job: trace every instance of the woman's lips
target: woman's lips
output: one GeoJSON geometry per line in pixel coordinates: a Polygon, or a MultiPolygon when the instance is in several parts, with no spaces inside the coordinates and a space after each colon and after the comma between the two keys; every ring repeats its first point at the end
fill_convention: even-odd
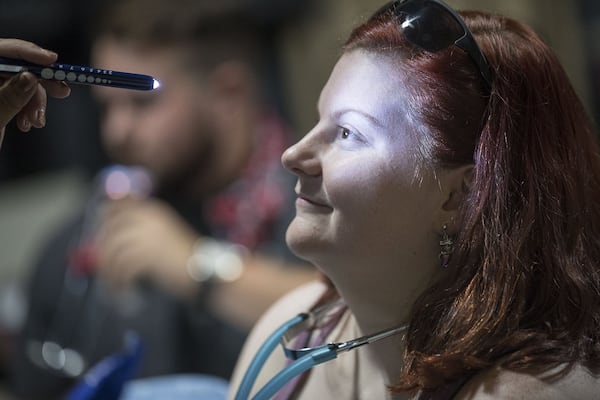
{"type": "Polygon", "coordinates": [[[321,201],[302,194],[300,193],[297,198],[296,201],[296,205],[300,207],[308,208],[312,208],[331,209],[331,207],[321,201]]]}

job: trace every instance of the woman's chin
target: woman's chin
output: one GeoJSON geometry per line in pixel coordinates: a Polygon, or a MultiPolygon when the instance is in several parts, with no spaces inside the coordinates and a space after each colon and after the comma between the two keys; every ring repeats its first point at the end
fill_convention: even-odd
{"type": "Polygon", "coordinates": [[[314,234],[309,230],[298,229],[291,224],[286,233],[286,242],[291,252],[298,257],[314,264],[316,263],[318,257],[316,256],[323,250],[323,245],[317,241],[314,234]]]}

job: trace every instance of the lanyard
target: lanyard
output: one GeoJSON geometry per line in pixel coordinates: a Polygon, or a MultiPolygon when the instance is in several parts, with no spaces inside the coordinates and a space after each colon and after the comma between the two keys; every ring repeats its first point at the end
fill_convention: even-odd
{"type": "MultiPolygon", "coordinates": [[[[378,341],[388,337],[405,331],[408,327],[404,325],[348,341],[335,343],[329,343],[302,350],[301,355],[293,362],[270,379],[257,393],[251,400],[266,400],[270,398],[288,382],[297,376],[315,366],[337,358],[338,353],[352,350],[358,347],[378,341]]],[[[259,349],[252,360],[241,382],[234,400],[248,400],[250,392],[256,380],[266,361],[288,330],[297,326],[313,316],[309,313],[301,313],[283,324],[270,335],[259,349]]]]}

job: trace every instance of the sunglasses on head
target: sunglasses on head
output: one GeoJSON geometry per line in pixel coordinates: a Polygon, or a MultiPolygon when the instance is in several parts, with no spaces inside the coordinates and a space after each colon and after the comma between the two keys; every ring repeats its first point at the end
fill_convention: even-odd
{"type": "Polygon", "coordinates": [[[406,39],[416,46],[428,52],[437,52],[454,45],[464,50],[477,66],[486,85],[487,91],[491,90],[492,82],[491,71],[486,59],[470,31],[459,14],[454,11],[450,6],[439,0],[396,0],[388,3],[375,13],[374,18],[386,13],[392,13],[397,17],[400,28],[406,39]]]}

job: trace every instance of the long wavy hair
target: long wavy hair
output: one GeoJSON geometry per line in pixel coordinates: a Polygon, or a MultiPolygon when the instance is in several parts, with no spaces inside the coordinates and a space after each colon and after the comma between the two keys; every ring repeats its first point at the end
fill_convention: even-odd
{"type": "Polygon", "coordinates": [[[531,28],[512,19],[480,12],[460,12],[491,66],[493,77],[491,92],[486,89],[475,65],[462,50],[454,46],[437,53],[428,53],[408,43],[398,28],[398,21],[389,13],[374,17],[354,30],[345,46],[345,51],[362,50],[397,59],[398,74],[409,74],[410,114],[429,129],[419,131],[420,152],[426,163],[442,169],[474,164],[474,176],[468,197],[462,206],[455,249],[445,277],[423,293],[413,308],[403,361],[404,368],[395,390],[432,389],[495,365],[516,371],[543,372],[558,367],[562,374],[578,363],[596,373],[600,372],[600,170],[599,149],[592,124],[556,56],[531,28]]]}

